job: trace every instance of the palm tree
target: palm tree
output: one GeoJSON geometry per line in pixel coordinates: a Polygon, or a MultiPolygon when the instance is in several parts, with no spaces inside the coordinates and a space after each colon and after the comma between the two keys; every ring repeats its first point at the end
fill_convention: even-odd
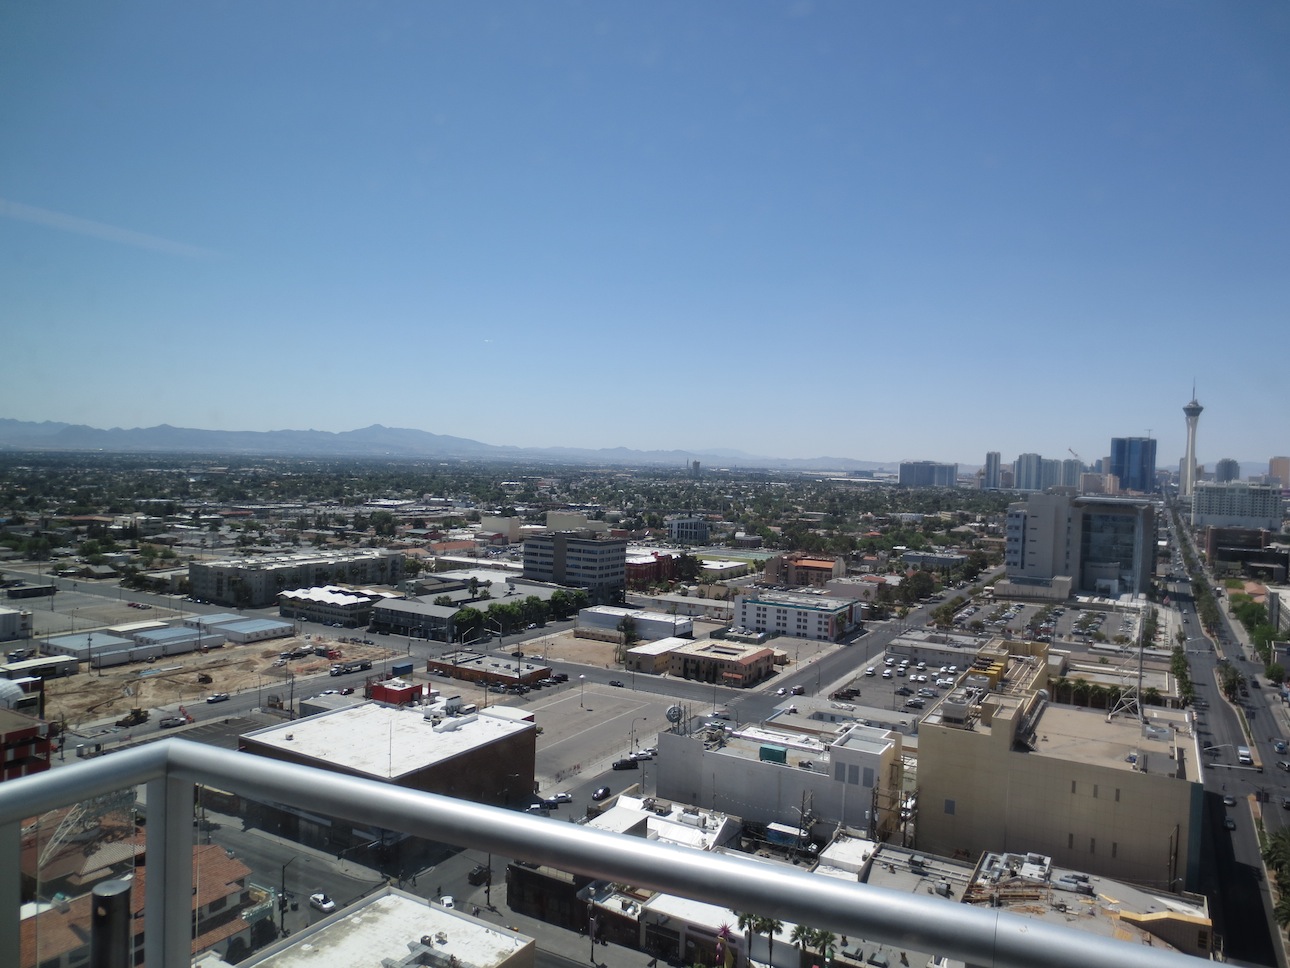
{"type": "Polygon", "coordinates": [[[756,930],[766,935],[768,940],[768,952],[767,963],[773,965],[773,952],[774,936],[783,931],[783,924],[780,920],[768,917],[759,917],[756,922],[756,930]]]}
{"type": "Polygon", "coordinates": [[[760,931],[759,924],[761,917],[747,912],[735,912],[737,919],[737,925],[740,930],[744,931],[746,943],[746,953],[749,958],[751,957],[751,937],[754,930],[760,931]]]}
{"type": "Polygon", "coordinates": [[[1081,678],[1076,678],[1072,684],[1072,697],[1077,704],[1083,705],[1087,700],[1090,688],[1090,684],[1085,680],[1081,678]]]}
{"type": "Polygon", "coordinates": [[[812,932],[812,943],[827,965],[832,960],[836,953],[836,947],[837,937],[831,932],[823,930],[817,930],[812,932]]]}
{"type": "Polygon", "coordinates": [[[812,943],[813,939],[814,929],[802,924],[796,924],[790,934],[790,943],[796,944],[799,949],[799,965],[805,961],[805,950],[807,944],[812,943]]]}

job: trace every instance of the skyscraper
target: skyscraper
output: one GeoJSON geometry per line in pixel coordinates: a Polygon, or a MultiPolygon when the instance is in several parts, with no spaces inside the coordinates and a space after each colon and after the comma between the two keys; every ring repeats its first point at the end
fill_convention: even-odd
{"type": "Polygon", "coordinates": [[[1017,457],[1014,463],[1014,487],[1019,490],[1043,490],[1041,481],[1043,458],[1037,453],[1023,453],[1017,457]]]}
{"type": "Polygon", "coordinates": [[[1218,483],[1226,483],[1240,480],[1241,474],[1239,461],[1232,458],[1224,458],[1219,460],[1215,466],[1215,481],[1218,483]]]}
{"type": "Polygon", "coordinates": [[[1186,455],[1184,459],[1183,476],[1181,483],[1181,497],[1191,497],[1196,481],[1196,433],[1199,417],[1204,409],[1197,400],[1193,386],[1193,399],[1183,408],[1187,426],[1187,438],[1186,455]]]}
{"type": "Polygon", "coordinates": [[[1156,439],[1141,437],[1113,438],[1111,442],[1110,473],[1118,477],[1121,490],[1142,493],[1150,493],[1156,489],[1156,439]]]}
{"type": "Polygon", "coordinates": [[[983,480],[983,489],[998,490],[1001,485],[1001,452],[987,452],[983,480]]]}
{"type": "Polygon", "coordinates": [[[1277,456],[1269,459],[1269,476],[1278,478],[1278,482],[1282,488],[1290,488],[1290,457],[1284,456],[1277,456]]]}

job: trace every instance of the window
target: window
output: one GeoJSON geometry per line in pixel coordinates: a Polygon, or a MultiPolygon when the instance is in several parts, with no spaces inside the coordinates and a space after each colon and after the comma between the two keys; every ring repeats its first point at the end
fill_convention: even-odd
{"type": "Polygon", "coordinates": [[[1071,784],[1071,793],[1073,796],[1076,792],[1076,781],[1072,779],[1071,784]]]}
{"type": "Polygon", "coordinates": [[[955,814],[956,802],[952,799],[945,799],[945,815],[954,816],[955,814]]]}

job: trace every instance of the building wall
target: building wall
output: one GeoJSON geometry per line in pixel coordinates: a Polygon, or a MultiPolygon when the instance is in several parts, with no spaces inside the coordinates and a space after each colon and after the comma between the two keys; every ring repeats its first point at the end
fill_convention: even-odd
{"type": "Polygon", "coordinates": [[[899,466],[899,485],[907,487],[956,487],[959,465],[924,461],[915,462],[902,462],[899,466]]]}
{"type": "Polygon", "coordinates": [[[835,605],[803,604],[777,600],[768,596],[738,596],[735,602],[735,621],[738,626],[760,632],[769,632],[822,641],[833,641],[857,621],[857,601],[841,602],[835,605]]]}
{"type": "Polygon", "coordinates": [[[868,830],[877,787],[880,825],[890,830],[895,822],[889,814],[898,794],[900,754],[894,745],[879,757],[853,754],[841,761],[848,767],[840,779],[828,757],[814,759],[811,770],[795,765],[807,757],[791,751],[788,765],[733,755],[718,748],[708,749],[701,738],[666,731],[658,735],[656,786],[658,797],[734,815],[756,823],[797,823],[804,795],[809,796],[817,816],[861,830],[868,830]]]}
{"type": "Polygon", "coordinates": [[[1013,752],[1010,724],[997,718],[989,734],[924,722],[919,735],[917,848],[969,859],[986,850],[1036,852],[1051,855],[1056,865],[1164,888],[1172,876],[1183,877],[1185,888],[1196,889],[1199,858],[1194,839],[1198,835],[1203,789],[1199,784],[1158,773],[1131,772],[1119,764],[1103,766],[1064,759],[1040,753],[1013,752]]]}

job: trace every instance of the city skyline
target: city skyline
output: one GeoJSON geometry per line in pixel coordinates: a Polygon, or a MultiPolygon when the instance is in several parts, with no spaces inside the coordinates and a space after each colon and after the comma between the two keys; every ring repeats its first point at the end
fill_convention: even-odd
{"type": "Polygon", "coordinates": [[[429,6],[180,8],[145,0],[125,8],[6,5],[0,18],[0,113],[9,149],[0,155],[0,307],[10,361],[0,417],[116,427],[347,431],[375,424],[449,434],[503,446],[739,451],[772,457],[982,463],[988,451],[1105,458],[1112,437],[1153,437],[1161,467],[1176,467],[1186,448],[1182,408],[1193,382],[1204,407],[1196,459],[1262,461],[1290,450],[1278,376],[1266,368],[1214,366],[1230,332],[1276,333],[1290,310],[1286,236],[1290,157],[1290,11],[1270,1],[1223,7],[1096,2],[1075,8],[769,2],[741,9],[675,4],[429,6]],[[783,396],[828,389],[830,406],[782,407],[783,396]]]}

